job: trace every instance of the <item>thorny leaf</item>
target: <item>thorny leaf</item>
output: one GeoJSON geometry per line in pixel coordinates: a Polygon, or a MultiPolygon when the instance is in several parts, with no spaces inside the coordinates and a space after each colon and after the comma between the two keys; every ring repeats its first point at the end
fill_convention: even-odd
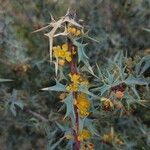
{"type": "Polygon", "coordinates": [[[60,83],[56,82],[56,85],[49,87],[41,89],[41,90],[46,91],[66,91],[65,87],[66,86],[60,83]]]}

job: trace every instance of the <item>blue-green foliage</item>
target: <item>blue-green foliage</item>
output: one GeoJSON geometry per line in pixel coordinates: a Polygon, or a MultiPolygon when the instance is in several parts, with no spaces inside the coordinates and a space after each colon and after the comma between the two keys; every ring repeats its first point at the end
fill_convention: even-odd
{"type": "MultiPolygon", "coordinates": [[[[150,60],[149,51],[150,45],[149,12],[150,4],[149,0],[129,0],[125,1],[107,0],[94,0],[94,2],[90,0],[71,0],[51,1],[47,0],[43,1],[39,0],[26,2],[25,0],[1,1],[0,8],[0,145],[1,149],[11,150],[26,149],[65,149],[71,150],[72,141],[64,139],[64,135],[71,132],[71,122],[67,117],[64,119],[65,114],[70,115],[72,103],[70,94],[63,103],[58,100],[59,91],[66,92],[66,83],[68,76],[67,68],[58,70],[59,76],[55,76],[54,64],[49,63],[49,58],[48,39],[43,36],[48,30],[32,34],[33,31],[47,25],[50,21],[50,13],[58,18],[64,15],[70,4],[73,3],[73,8],[75,8],[77,13],[77,19],[81,17],[80,23],[85,27],[85,41],[82,39],[75,39],[74,44],[79,48],[79,65],[78,69],[90,81],[90,89],[83,87],[79,87],[79,91],[86,93],[91,102],[90,115],[84,119],[80,118],[80,131],[84,126],[92,132],[91,142],[94,143],[94,150],[117,149],[130,150],[128,149],[148,150],[150,146],[149,125],[150,115],[149,111],[150,105],[149,76],[150,60]],[[100,97],[106,97],[112,99],[114,98],[109,96],[110,88],[124,82],[127,86],[125,90],[123,99],[121,101],[124,107],[120,110],[105,111],[101,108],[100,97]],[[122,148],[115,144],[111,145],[103,143],[100,139],[102,135],[110,131],[111,126],[124,142],[122,148]],[[43,116],[48,122],[42,122],[38,115],[43,116]],[[30,112],[25,111],[26,106],[30,112]],[[93,42],[95,38],[99,42],[93,42]],[[49,92],[42,90],[54,91],[49,92]],[[53,82],[56,78],[56,83],[53,82]]],[[[56,45],[64,42],[65,38],[61,37],[54,41],[56,45]]]]}

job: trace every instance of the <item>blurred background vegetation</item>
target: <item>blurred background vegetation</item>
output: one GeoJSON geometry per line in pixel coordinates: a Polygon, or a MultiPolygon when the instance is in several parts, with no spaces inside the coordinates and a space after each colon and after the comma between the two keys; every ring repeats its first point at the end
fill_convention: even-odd
{"type": "MultiPolygon", "coordinates": [[[[89,35],[98,40],[98,43],[88,40],[86,41],[89,43],[86,50],[93,66],[96,62],[103,66],[105,57],[111,57],[119,51],[123,50],[127,52],[129,58],[140,58],[144,56],[150,55],[150,0],[65,0],[1,0],[0,3],[0,81],[0,149],[3,150],[29,150],[33,149],[40,150],[46,149],[50,143],[55,143],[57,139],[62,137],[60,130],[52,123],[63,118],[63,116],[57,114],[61,104],[57,103],[58,99],[56,93],[39,91],[43,88],[55,83],[54,79],[55,75],[53,66],[48,63],[49,51],[48,39],[44,35],[47,29],[37,33],[31,33],[35,30],[47,25],[51,20],[50,14],[52,14],[56,20],[65,14],[69,6],[76,10],[77,16],[85,28],[85,31],[89,31],[89,35]],[[47,117],[51,123],[50,128],[43,123],[47,117]],[[3,82],[5,78],[13,81],[10,82],[3,82]],[[36,116],[40,114],[46,118],[36,116]]],[[[137,106],[137,108],[129,118],[122,119],[122,123],[118,122],[114,117],[114,125],[117,130],[125,126],[125,131],[129,137],[128,140],[130,146],[125,148],[128,149],[150,150],[150,136],[149,139],[145,139],[141,130],[145,128],[146,134],[150,135],[150,128],[149,124],[150,120],[150,113],[149,108],[137,106]],[[140,138],[139,134],[143,135],[140,138]]],[[[149,67],[144,74],[146,78],[150,75],[149,67]]]]}

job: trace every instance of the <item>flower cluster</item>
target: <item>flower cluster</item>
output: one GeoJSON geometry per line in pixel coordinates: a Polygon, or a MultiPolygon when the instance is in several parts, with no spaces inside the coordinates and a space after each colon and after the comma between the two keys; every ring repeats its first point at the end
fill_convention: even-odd
{"type": "Polygon", "coordinates": [[[90,132],[86,129],[84,129],[80,132],[79,132],[78,136],[78,140],[81,141],[83,141],[89,139],[91,136],[90,132]]]}
{"type": "Polygon", "coordinates": [[[74,104],[78,109],[80,117],[84,117],[88,115],[89,115],[88,109],[89,111],[90,104],[89,100],[87,98],[86,94],[82,93],[80,93],[79,95],[78,93],[76,100],[75,98],[74,104]]]}
{"type": "Polygon", "coordinates": [[[102,104],[102,108],[105,110],[110,110],[113,106],[113,104],[111,100],[107,98],[103,97],[101,99],[102,104]]]}
{"type": "Polygon", "coordinates": [[[78,85],[73,83],[70,83],[66,88],[66,90],[72,92],[76,92],[78,89],[78,85]]]}
{"type": "Polygon", "coordinates": [[[67,29],[67,33],[68,33],[73,36],[79,36],[81,33],[81,31],[74,27],[68,27],[67,29]]]}
{"type": "Polygon", "coordinates": [[[106,133],[108,134],[104,134],[101,138],[102,141],[107,144],[112,144],[113,142],[118,145],[122,145],[123,143],[124,142],[120,139],[119,139],[117,135],[113,133],[106,133]]]}
{"type": "Polygon", "coordinates": [[[78,87],[80,84],[86,86],[89,84],[88,81],[83,79],[78,73],[73,73],[75,74],[69,74],[69,75],[71,82],[66,88],[66,90],[72,92],[76,92],[78,89],[78,87]]]}
{"type": "Polygon", "coordinates": [[[58,61],[59,63],[59,65],[64,65],[65,61],[65,60],[69,62],[72,60],[71,54],[72,53],[68,51],[68,46],[66,43],[61,46],[58,45],[58,46],[53,47],[53,53],[55,58],[60,60],[58,61]]]}

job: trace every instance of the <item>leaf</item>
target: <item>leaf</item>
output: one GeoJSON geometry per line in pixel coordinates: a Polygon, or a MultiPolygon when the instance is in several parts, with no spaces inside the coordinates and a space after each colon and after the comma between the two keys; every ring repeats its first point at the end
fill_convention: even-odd
{"type": "Polygon", "coordinates": [[[41,89],[41,90],[46,91],[66,91],[65,85],[62,84],[58,82],[56,82],[56,85],[49,87],[41,89]]]}
{"type": "Polygon", "coordinates": [[[24,104],[22,101],[14,100],[16,101],[11,101],[6,105],[10,106],[10,108],[9,106],[10,110],[15,117],[17,113],[16,110],[16,106],[17,106],[21,109],[23,110],[24,104]]]}
{"type": "Polygon", "coordinates": [[[83,34],[83,38],[84,37],[98,43],[101,41],[96,40],[98,39],[93,38],[88,35],[89,31],[87,31],[87,32],[83,34]]]}
{"type": "Polygon", "coordinates": [[[94,124],[92,123],[91,119],[86,118],[88,119],[85,120],[85,124],[88,129],[92,135],[94,134],[98,136],[99,136],[99,135],[94,124]]]}
{"type": "Polygon", "coordinates": [[[98,97],[89,91],[88,90],[85,86],[81,85],[79,85],[78,90],[79,91],[84,93],[93,97],[98,97]]]}
{"type": "Polygon", "coordinates": [[[142,30],[149,32],[150,32],[150,29],[146,28],[142,28],[142,30]]]}
{"type": "Polygon", "coordinates": [[[147,81],[146,79],[139,77],[136,78],[130,75],[125,81],[125,83],[128,85],[132,85],[130,86],[135,85],[148,85],[150,82],[150,81],[147,81]]]}
{"type": "Polygon", "coordinates": [[[140,98],[139,94],[136,89],[134,85],[133,87],[131,87],[132,90],[139,100],[140,100],[140,98]]]}
{"type": "Polygon", "coordinates": [[[84,127],[84,123],[86,118],[80,118],[79,116],[79,131],[82,131],[84,127]]]}
{"type": "MultiPolygon", "coordinates": [[[[96,75],[95,74],[92,67],[89,65],[86,66],[85,64],[83,67],[82,65],[81,71],[85,71],[89,73],[98,79],[101,79],[96,75]]],[[[89,63],[88,62],[88,64],[89,64],[89,63]]]]}
{"type": "Polygon", "coordinates": [[[59,127],[61,131],[65,132],[66,130],[61,124],[56,121],[57,122],[55,122],[58,127],[59,127]]]}
{"type": "Polygon", "coordinates": [[[11,103],[10,108],[10,110],[15,117],[16,115],[16,108],[14,104],[15,103],[11,103]]]}
{"type": "Polygon", "coordinates": [[[59,67],[59,80],[57,81],[60,81],[64,79],[66,80],[66,78],[63,72],[64,70],[64,68],[63,67],[59,67]]]}
{"type": "Polygon", "coordinates": [[[10,79],[6,79],[0,78],[0,82],[9,82],[14,81],[10,79]]]}
{"type": "Polygon", "coordinates": [[[61,143],[64,138],[63,136],[62,138],[60,138],[57,142],[50,146],[52,147],[48,148],[48,150],[56,150],[56,147],[61,143]]]}
{"type": "Polygon", "coordinates": [[[110,89],[111,86],[110,86],[106,84],[105,84],[99,88],[101,95],[103,95],[106,91],[110,89]]]}
{"type": "Polygon", "coordinates": [[[135,69],[135,71],[137,75],[142,75],[150,66],[150,56],[146,56],[142,58],[140,62],[136,64],[135,69]]]}
{"type": "Polygon", "coordinates": [[[14,102],[15,105],[19,107],[19,108],[23,110],[23,109],[25,105],[22,101],[18,100],[14,102]]]}
{"type": "Polygon", "coordinates": [[[67,97],[65,98],[63,102],[66,104],[66,109],[67,107],[66,113],[64,118],[68,117],[68,116],[72,117],[74,115],[72,115],[74,111],[73,104],[73,97],[72,93],[69,93],[67,97]]]}
{"type": "Polygon", "coordinates": [[[98,73],[99,78],[103,81],[104,81],[103,75],[101,70],[97,63],[96,64],[96,65],[98,73]]]}
{"type": "Polygon", "coordinates": [[[82,44],[78,42],[75,40],[73,42],[76,47],[77,45],[78,53],[78,62],[83,61],[81,62],[86,63],[88,62],[84,62],[87,61],[88,57],[85,53],[84,50],[84,49],[87,44],[82,44]]]}

